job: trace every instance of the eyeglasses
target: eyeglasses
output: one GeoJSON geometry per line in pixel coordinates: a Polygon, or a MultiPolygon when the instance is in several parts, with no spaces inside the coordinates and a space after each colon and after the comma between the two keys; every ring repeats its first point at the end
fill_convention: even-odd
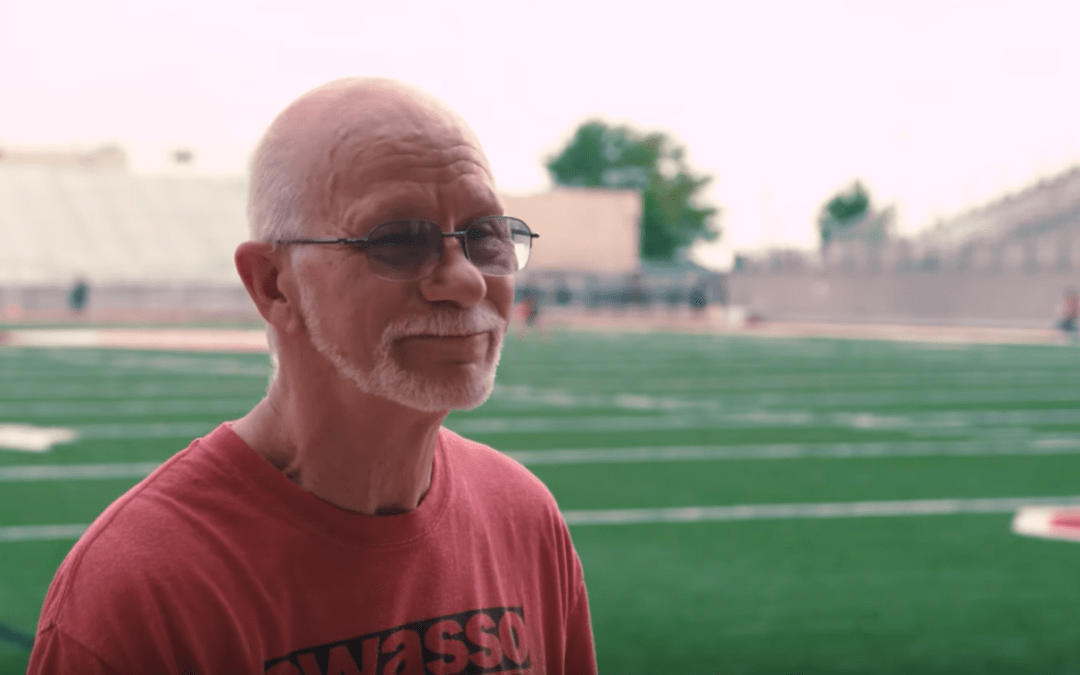
{"type": "Polygon", "coordinates": [[[366,253],[371,271],[379,277],[394,281],[414,281],[430,275],[441,260],[445,238],[452,237],[460,240],[465,256],[484,275],[509,275],[524,268],[529,258],[533,238],[538,238],[521,219],[502,216],[489,216],[470,221],[460,230],[453,232],[443,232],[437,223],[415,219],[398,220],[377,225],[363,238],[309,239],[276,240],[274,244],[346,244],[366,253]]]}

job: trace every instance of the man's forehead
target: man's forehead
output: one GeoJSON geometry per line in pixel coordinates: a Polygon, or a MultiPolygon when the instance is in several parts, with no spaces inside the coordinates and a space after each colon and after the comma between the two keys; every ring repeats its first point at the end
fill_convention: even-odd
{"type": "Polygon", "coordinates": [[[344,222],[355,228],[364,229],[389,220],[418,218],[450,225],[458,224],[462,220],[491,215],[500,215],[503,210],[502,201],[486,174],[477,173],[472,176],[459,176],[458,180],[446,184],[430,183],[398,182],[391,181],[367,185],[356,191],[339,193],[339,208],[344,222]],[[443,223],[447,217],[454,220],[443,223]]]}

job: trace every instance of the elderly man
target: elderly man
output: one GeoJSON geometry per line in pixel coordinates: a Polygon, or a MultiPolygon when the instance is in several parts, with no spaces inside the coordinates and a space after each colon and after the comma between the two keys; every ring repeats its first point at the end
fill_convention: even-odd
{"type": "Polygon", "coordinates": [[[513,273],[527,261],[533,235],[523,222],[504,215],[484,152],[465,122],[429,95],[390,80],[347,79],[329,83],[302,96],[275,119],[255,153],[248,212],[254,238],[236,250],[237,271],[267,325],[277,371],[266,396],[249,414],[196,440],[106,510],[71,551],[58,572],[42,610],[30,673],[271,673],[275,675],[470,673],[594,673],[596,668],[583,571],[551,493],[518,463],[440,426],[450,410],[479,406],[489,394],[513,302],[513,273]]]}

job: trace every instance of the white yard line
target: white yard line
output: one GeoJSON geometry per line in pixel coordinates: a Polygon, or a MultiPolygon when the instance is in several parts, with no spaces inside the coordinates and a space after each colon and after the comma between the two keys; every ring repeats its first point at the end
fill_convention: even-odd
{"type": "Polygon", "coordinates": [[[57,525],[18,526],[0,527],[0,542],[44,541],[55,540],[76,539],[82,535],[89,526],[85,524],[63,524],[57,525]]]}
{"type": "Polygon", "coordinates": [[[140,463],[112,463],[65,465],[20,465],[0,467],[0,482],[19,482],[57,480],[101,479],[128,478],[142,478],[148,475],[161,464],[154,462],[144,462],[140,463]]]}
{"type": "Polygon", "coordinates": [[[887,430],[920,430],[935,429],[955,431],[993,427],[1044,424],[1080,424],[1080,409],[1054,409],[1049,410],[952,411],[900,414],[882,414],[867,412],[827,412],[811,410],[752,410],[723,413],[709,413],[666,415],[604,415],[584,417],[538,417],[534,416],[449,418],[447,426],[462,434],[499,433],[572,432],[576,433],[663,430],[720,429],[778,427],[828,427],[887,430]]]}
{"type": "MultiPolygon", "coordinates": [[[[1053,497],[914,500],[896,501],[782,504],[762,504],[646,509],[585,510],[562,512],[566,522],[571,526],[706,522],[778,519],[921,516],[944,515],[1010,513],[1027,506],[1067,506],[1080,505],[1080,496],[1053,497]]],[[[84,524],[57,524],[25,526],[0,527],[0,542],[14,542],[77,539],[89,526],[84,524]]]]}
{"type": "MultiPolygon", "coordinates": [[[[875,384],[869,381],[837,390],[804,392],[776,391],[744,392],[726,382],[713,377],[711,383],[716,389],[705,398],[685,399],[668,396],[662,397],[617,395],[573,395],[558,390],[523,392],[524,386],[501,387],[496,385],[492,400],[501,408],[509,410],[522,409],[533,410],[539,407],[554,409],[611,409],[677,411],[722,411],[726,410],[799,408],[836,409],[842,408],[855,409],[873,406],[981,404],[1009,403],[1017,400],[1016,392],[1005,389],[1006,382],[967,386],[963,388],[928,388],[912,391],[905,389],[867,389],[875,384]]],[[[1074,405],[1080,400],[1074,385],[1050,380],[1036,390],[1031,388],[1023,393],[1023,400],[1074,405]]]]}
{"type": "MultiPolygon", "coordinates": [[[[1019,427],[1035,425],[1080,424],[1080,409],[1063,408],[1047,410],[953,411],[901,414],[882,414],[870,412],[830,412],[810,410],[750,410],[721,413],[669,414],[627,414],[584,416],[449,417],[446,426],[463,435],[554,432],[591,433],[662,430],[675,431],[703,429],[798,428],[845,428],[849,429],[965,433],[1000,427],[1019,427]]],[[[250,408],[249,398],[235,398],[197,401],[181,400],[47,401],[0,403],[0,419],[46,425],[58,418],[164,414],[220,413],[220,417],[240,416],[250,408]]],[[[70,425],[84,438],[95,434],[91,429],[126,425],[70,425]]]]}
{"type": "Polygon", "coordinates": [[[765,504],[669,508],[564,511],[563,515],[568,525],[614,525],[660,523],[677,523],[775,519],[919,516],[969,514],[1011,513],[1023,507],[1036,505],[1057,506],[1080,505],[1080,496],[1056,497],[912,500],[896,501],[782,504],[765,504]]]}
{"type": "Polygon", "coordinates": [[[9,418],[78,417],[87,418],[112,416],[143,417],[171,415],[216,413],[226,416],[237,411],[241,415],[249,411],[255,401],[252,396],[225,398],[154,398],[77,401],[73,400],[0,402],[0,413],[9,418]]]}
{"type": "MultiPolygon", "coordinates": [[[[574,313],[561,318],[549,317],[557,327],[604,333],[619,337],[624,333],[679,332],[748,337],[816,337],[922,343],[926,345],[1007,344],[1057,343],[1060,333],[1050,329],[1033,329],[983,328],[958,326],[874,325],[821,324],[789,322],[767,322],[752,329],[732,331],[723,329],[714,323],[664,314],[648,315],[609,313],[602,315],[574,313]]],[[[0,334],[7,343],[22,346],[97,346],[136,349],[156,349],[266,351],[265,333],[261,330],[158,328],[153,329],[87,328],[13,329],[0,334]]]]}
{"type": "MultiPolygon", "coordinates": [[[[89,425],[76,425],[72,427],[79,435],[79,439],[116,439],[127,438],[140,439],[163,438],[179,438],[187,441],[208,434],[217,426],[217,422],[196,422],[156,423],[117,424],[106,423],[89,425]]],[[[185,441],[178,450],[187,445],[185,441]]]]}
{"type": "Polygon", "coordinates": [[[1080,438],[1064,437],[1040,437],[1040,438],[1000,441],[953,441],[854,443],[791,444],[727,446],[675,446],[619,448],[530,450],[508,451],[504,453],[526,465],[625,463],[636,462],[747,460],[771,460],[813,458],[832,459],[859,458],[950,456],[1022,456],[1073,455],[1080,454],[1080,438]]]}
{"type": "MultiPolygon", "coordinates": [[[[1080,438],[1036,438],[1019,441],[983,442],[979,441],[837,444],[789,444],[734,446],[674,446],[623,448],[528,450],[510,451],[503,453],[528,466],[572,464],[639,463],[674,461],[821,459],[951,456],[1044,456],[1080,454],[1080,438]]],[[[160,465],[155,462],[58,465],[13,465],[0,467],[0,482],[28,482],[52,480],[85,480],[145,477],[160,465]]]]}
{"type": "Polygon", "coordinates": [[[265,330],[205,329],[18,329],[5,331],[5,345],[23,347],[108,348],[158,350],[245,352],[267,352],[265,330]]]}

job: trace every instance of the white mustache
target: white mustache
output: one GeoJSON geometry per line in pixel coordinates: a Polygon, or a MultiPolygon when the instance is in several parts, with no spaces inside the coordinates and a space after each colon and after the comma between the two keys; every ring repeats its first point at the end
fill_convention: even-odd
{"type": "Polygon", "coordinates": [[[392,322],[384,329],[383,338],[385,343],[408,337],[421,336],[459,336],[487,332],[503,333],[507,326],[507,321],[493,310],[487,307],[478,306],[471,310],[457,310],[439,309],[430,315],[406,317],[392,322]]]}

